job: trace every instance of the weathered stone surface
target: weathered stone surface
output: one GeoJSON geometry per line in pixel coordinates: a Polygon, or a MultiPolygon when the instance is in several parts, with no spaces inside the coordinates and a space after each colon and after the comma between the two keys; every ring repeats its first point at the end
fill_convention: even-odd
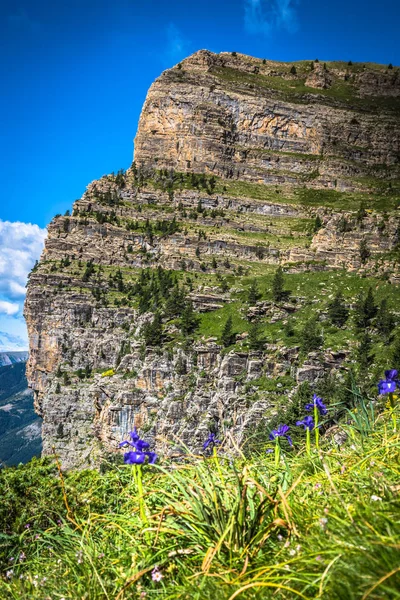
{"type": "MultiPolygon", "coordinates": [[[[297,67],[297,75],[291,72],[291,65],[238,55],[200,51],[161,75],[151,87],[142,111],[135,143],[135,163],[119,181],[112,175],[91,183],[81,199],[75,202],[72,216],[57,217],[49,224],[46,246],[38,269],[30,278],[25,309],[30,341],[28,380],[34,392],[36,410],[43,418],[43,451],[48,455],[55,448],[66,467],[97,465],[105,453],[117,451],[119,442],[135,424],[159,451],[175,453],[184,444],[198,452],[211,422],[241,441],[247,430],[277,409],[268,392],[257,393],[257,379],[291,375],[298,382],[314,382],[328,372],[338,371],[346,357],[328,351],[299,366],[299,349],[266,343],[262,353],[226,352],[215,337],[195,342],[189,347],[143,348],[141,329],[153,316],[113,301],[109,276],[119,269],[132,281],[139,268],[156,267],[198,273],[232,274],[232,267],[246,275],[249,265],[283,265],[291,272],[331,269],[361,270],[367,274],[388,272],[395,283],[400,277],[387,255],[399,242],[399,218],[395,209],[385,215],[373,209],[360,217],[355,210],[324,206],[324,200],[303,201],[305,192],[345,192],[373,198],[377,182],[395,186],[400,172],[399,78],[380,67],[352,71],[342,63],[297,67]],[[178,173],[203,173],[221,178],[218,189],[184,185],[168,187],[168,175],[159,175],[166,168],[178,173]],[[146,221],[170,223],[181,222],[171,233],[145,233],[146,221]],[[371,256],[361,265],[359,248],[365,239],[371,256]],[[86,264],[94,263],[97,268],[95,277],[82,275],[86,264]],[[290,222],[309,220],[293,237],[290,222]],[[316,233],[312,228],[317,214],[322,226],[316,233]],[[59,262],[68,259],[73,266],[65,270],[59,262]],[[86,378],[78,371],[87,368],[92,374],[86,378]],[[98,302],[111,291],[111,301],[98,302]],[[339,84],[348,96],[335,93],[339,84]]],[[[230,292],[198,285],[190,295],[197,311],[212,311],[230,302],[230,292]]],[[[302,306],[302,298],[295,303],[261,303],[249,309],[249,319],[262,317],[278,323],[302,306]]],[[[167,325],[171,336],[176,325],[167,325]]],[[[389,185],[384,193],[395,193],[389,185]]]]}

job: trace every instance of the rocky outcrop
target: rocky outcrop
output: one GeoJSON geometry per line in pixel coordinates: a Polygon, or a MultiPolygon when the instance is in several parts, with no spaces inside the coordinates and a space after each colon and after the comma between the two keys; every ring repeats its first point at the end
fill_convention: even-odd
{"type": "MultiPolygon", "coordinates": [[[[313,383],[327,373],[339,373],[348,357],[328,350],[300,359],[298,349],[278,343],[264,344],[262,351],[249,351],[248,331],[238,332],[235,349],[227,353],[210,325],[206,334],[177,341],[177,319],[165,319],[166,343],[157,347],[143,347],[143,328],[154,317],[140,308],[134,288],[142,269],[170,269],[188,288],[188,295],[198,313],[210,313],[217,323],[225,306],[241,297],[240,277],[259,276],[282,264],[289,273],[343,269],[370,275],[385,274],[395,283],[400,279],[391,255],[399,242],[399,219],[397,213],[400,146],[399,80],[396,68],[391,73],[381,66],[308,63],[285,64],[234,54],[201,51],[161,75],[150,89],[139,122],[133,165],[127,170],[91,183],[70,214],[55,217],[49,226],[46,246],[38,268],[30,276],[25,310],[30,342],[28,380],[34,392],[36,409],[43,419],[43,450],[46,455],[55,448],[65,466],[97,465],[105,453],[117,451],[118,443],[135,424],[163,452],[176,453],[186,445],[197,452],[211,423],[230,433],[240,442],[251,427],[274,414],[304,380],[313,383]]],[[[290,303],[257,302],[240,314],[250,322],[263,319],[272,325],[283,322],[307,304],[298,294],[290,303]]]]}

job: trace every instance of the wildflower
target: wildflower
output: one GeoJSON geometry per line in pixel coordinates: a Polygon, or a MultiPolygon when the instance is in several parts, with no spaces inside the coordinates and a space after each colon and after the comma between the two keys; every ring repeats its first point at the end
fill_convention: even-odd
{"type": "Polygon", "coordinates": [[[378,384],[378,392],[383,395],[385,394],[392,393],[398,388],[399,382],[397,379],[398,371],[394,369],[390,370],[385,370],[385,380],[381,380],[378,384]]]}
{"type": "Polygon", "coordinates": [[[280,424],[276,430],[272,430],[269,437],[270,440],[274,440],[274,439],[282,437],[286,438],[290,446],[294,446],[293,445],[291,438],[288,434],[289,430],[290,430],[289,426],[284,424],[280,424]]]}
{"type": "Polygon", "coordinates": [[[316,556],[315,560],[318,561],[322,561],[322,557],[319,555],[317,556],[316,556]]]}
{"type": "Polygon", "coordinates": [[[220,440],[216,439],[216,434],[211,432],[210,432],[208,437],[204,444],[203,445],[203,450],[206,450],[208,446],[212,445],[211,446],[213,449],[214,447],[214,446],[219,444],[221,443],[220,440]]]}
{"type": "Polygon", "coordinates": [[[289,552],[289,553],[290,556],[294,556],[296,554],[296,550],[295,549],[291,549],[289,552]]]}
{"type": "Polygon", "coordinates": [[[9,562],[13,562],[15,560],[14,557],[10,557],[9,562]]]}
{"type": "Polygon", "coordinates": [[[326,526],[328,522],[328,519],[326,518],[320,518],[319,520],[320,526],[324,529],[326,526]]]}
{"type": "Polygon", "coordinates": [[[124,441],[119,444],[119,447],[130,446],[133,448],[133,451],[129,451],[124,454],[124,460],[125,464],[143,464],[147,456],[149,464],[154,464],[158,458],[156,453],[148,451],[149,443],[141,439],[135,427],[130,433],[131,441],[127,440],[124,441]]]}
{"type": "Polygon", "coordinates": [[[313,402],[305,405],[305,409],[308,410],[313,410],[315,406],[316,407],[321,415],[326,415],[327,413],[327,409],[321,398],[314,394],[313,397],[313,402]]]}
{"type": "Polygon", "coordinates": [[[9,569],[11,570],[6,571],[6,577],[9,579],[11,579],[14,573],[13,569],[9,569]]]}
{"type": "Polygon", "coordinates": [[[21,562],[25,560],[26,558],[26,556],[24,552],[22,551],[19,556],[19,559],[21,562]]]}
{"type": "Polygon", "coordinates": [[[269,447],[266,451],[267,454],[273,453],[273,450],[270,448],[269,447]]]}
{"type": "Polygon", "coordinates": [[[317,483],[314,485],[314,489],[318,489],[322,487],[322,484],[321,483],[317,483]]]}
{"type": "Polygon", "coordinates": [[[152,571],[152,580],[158,582],[159,582],[162,580],[163,576],[158,567],[156,565],[152,571]]]}
{"type": "Polygon", "coordinates": [[[29,523],[25,525],[25,529],[30,529],[31,525],[29,523]]]}
{"type": "Polygon", "coordinates": [[[382,501],[382,498],[378,496],[373,494],[372,496],[371,494],[371,500],[374,501],[382,501]]]}
{"type": "Polygon", "coordinates": [[[343,475],[346,469],[346,466],[344,465],[342,465],[340,471],[341,474],[343,475]]]}
{"type": "Polygon", "coordinates": [[[305,431],[306,430],[308,429],[310,430],[314,429],[314,421],[312,417],[308,415],[302,420],[300,420],[296,422],[296,425],[299,426],[304,426],[305,431]]]}

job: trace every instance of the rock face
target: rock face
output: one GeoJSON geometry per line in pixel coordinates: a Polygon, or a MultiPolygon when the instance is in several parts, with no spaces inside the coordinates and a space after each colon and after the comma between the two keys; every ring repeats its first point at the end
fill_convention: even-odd
{"type": "MultiPolygon", "coordinates": [[[[143,326],[152,319],[132,291],[141,269],[170,269],[191,280],[189,295],[197,312],[218,315],[235,297],[235,289],[223,289],[224,277],[267,274],[281,264],[291,273],[343,269],[399,279],[391,254],[399,242],[400,102],[400,79],[398,69],[388,70],[383,66],[339,63],[278,63],[240,55],[200,51],[162,74],[150,88],[139,122],[133,165],[128,170],[91,183],[80,200],[75,202],[72,215],[56,216],[50,224],[46,246],[38,268],[30,276],[25,310],[30,342],[28,381],[34,392],[36,410],[43,420],[43,453],[57,451],[66,467],[96,465],[107,452],[113,452],[134,424],[162,451],[176,452],[185,444],[198,452],[211,422],[241,441],[250,427],[277,410],[276,391],[287,399],[301,381],[314,382],[328,372],[338,372],[347,355],[329,356],[323,351],[300,364],[297,349],[269,343],[255,353],[246,346],[246,331],[237,337],[238,343],[228,354],[217,339],[197,334],[189,344],[175,340],[176,320],[163,319],[170,343],[161,347],[143,346],[143,326]],[[275,378],[282,390],[274,390],[271,382],[260,394],[259,382],[275,378]]],[[[296,311],[298,305],[262,303],[249,308],[249,319],[263,318],[274,324],[296,311]]]]}

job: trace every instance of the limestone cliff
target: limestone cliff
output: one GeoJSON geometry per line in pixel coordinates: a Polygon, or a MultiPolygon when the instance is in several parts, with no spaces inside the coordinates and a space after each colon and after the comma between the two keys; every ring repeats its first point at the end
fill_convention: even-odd
{"type": "MultiPolygon", "coordinates": [[[[268,277],[279,264],[289,273],[342,273],[383,277],[395,286],[399,276],[396,255],[399,240],[400,72],[379,65],[313,62],[279,63],[236,54],[200,51],[162,74],[150,88],[138,126],[133,164],[129,169],[91,183],[80,200],[75,202],[72,215],[56,216],[50,224],[46,246],[38,268],[31,274],[25,308],[30,340],[28,378],[35,395],[36,410],[43,418],[43,453],[56,449],[66,467],[97,464],[104,453],[116,451],[118,443],[135,424],[164,451],[178,449],[184,443],[197,451],[211,422],[240,441],[249,428],[276,411],[279,402],[287,402],[299,381],[314,381],[327,372],[339,372],[351,349],[340,351],[327,347],[300,359],[298,346],[285,344],[277,333],[255,351],[248,345],[242,295],[250,277],[268,277]],[[173,270],[199,313],[204,315],[201,327],[188,341],[178,335],[179,315],[163,316],[164,339],[161,347],[143,346],[143,329],[153,316],[142,309],[135,286],[143,268],[173,270]],[[230,306],[238,306],[236,343],[224,351],[218,332],[230,306]]],[[[287,323],[292,313],[306,311],[316,301],[295,293],[288,304],[261,301],[252,310],[266,324],[287,323]]]]}

